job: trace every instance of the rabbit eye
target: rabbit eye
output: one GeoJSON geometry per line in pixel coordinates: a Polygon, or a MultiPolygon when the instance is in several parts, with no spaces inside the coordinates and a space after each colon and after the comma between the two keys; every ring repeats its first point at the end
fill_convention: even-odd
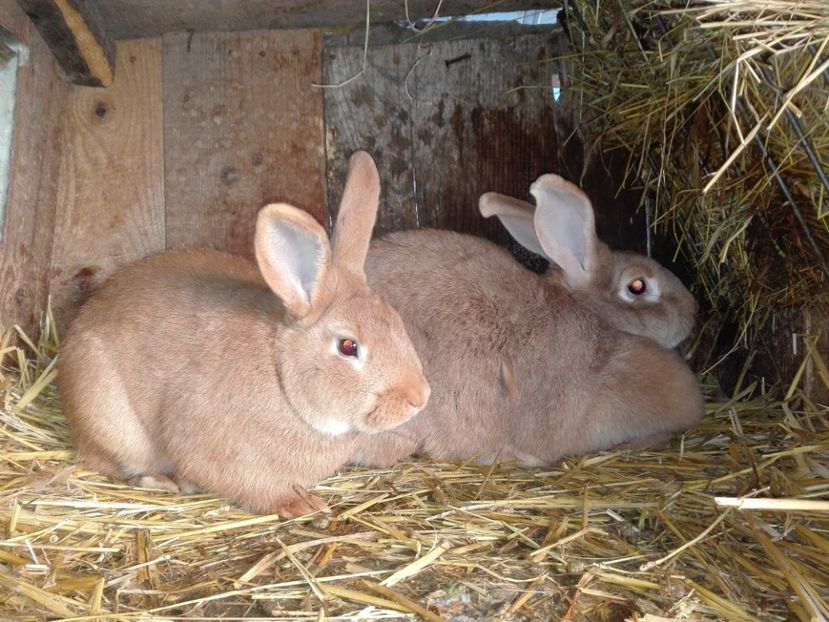
{"type": "Polygon", "coordinates": [[[351,339],[340,339],[338,343],[338,349],[340,353],[346,356],[354,357],[358,357],[358,343],[351,339]]]}
{"type": "Polygon", "coordinates": [[[647,286],[645,280],[640,278],[637,278],[628,283],[627,288],[630,293],[636,296],[644,294],[647,290],[647,286]]]}

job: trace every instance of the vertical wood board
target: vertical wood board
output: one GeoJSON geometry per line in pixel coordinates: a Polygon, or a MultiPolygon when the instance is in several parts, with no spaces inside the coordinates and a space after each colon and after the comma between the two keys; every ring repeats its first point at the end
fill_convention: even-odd
{"type": "Polygon", "coordinates": [[[60,123],[69,88],[59,73],[50,51],[36,33],[27,31],[20,36],[30,44],[28,59],[18,69],[12,157],[5,213],[5,223],[0,249],[0,325],[18,324],[34,339],[42,310],[46,307],[48,291],[48,268],[52,252],[55,211],[58,191],[57,184],[61,145],[60,123]]]}
{"type": "MultiPolygon", "coordinates": [[[[552,169],[556,152],[551,84],[551,64],[542,62],[553,54],[550,35],[532,34],[496,39],[488,38],[438,42],[425,45],[401,44],[372,47],[365,72],[344,86],[326,90],[326,130],[329,179],[329,205],[334,206],[342,188],[345,158],[352,151],[363,147],[374,153],[381,173],[382,205],[376,232],[415,227],[440,227],[494,237],[500,235],[498,224],[481,219],[476,208],[481,193],[492,190],[527,198],[530,184],[539,175],[552,169]]],[[[325,82],[337,84],[361,72],[363,50],[352,46],[328,50],[325,67],[325,82]]]]}
{"type": "Polygon", "coordinates": [[[91,291],[117,267],[164,248],[163,126],[160,38],[118,43],[115,81],[109,89],[72,86],[65,115],[58,198],[58,208],[52,269],[52,297],[63,324],[69,320],[91,291]]]}
{"type": "Polygon", "coordinates": [[[306,210],[323,223],[325,215],[325,179],[321,91],[312,85],[321,81],[320,39],[316,31],[257,32],[176,34],[164,36],[164,55],[166,226],[168,247],[209,246],[252,257],[253,233],[257,211],[267,202],[286,201],[306,210]]]}

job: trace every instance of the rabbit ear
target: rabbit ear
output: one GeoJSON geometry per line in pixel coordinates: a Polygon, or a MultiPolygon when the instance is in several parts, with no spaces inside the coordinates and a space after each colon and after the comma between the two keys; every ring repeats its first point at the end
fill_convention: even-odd
{"type": "Polygon", "coordinates": [[[479,198],[479,211],[483,217],[488,218],[494,215],[498,217],[501,222],[515,240],[525,248],[550,260],[537,238],[534,222],[534,213],[536,208],[531,204],[512,197],[493,192],[487,192],[479,198]]]}
{"type": "Polygon", "coordinates": [[[333,234],[332,246],[335,265],[365,279],[364,266],[377,213],[380,189],[379,176],[374,162],[370,155],[363,151],[356,151],[349,160],[348,174],[333,234]]]}
{"type": "Polygon", "coordinates": [[[574,289],[584,287],[590,283],[598,270],[599,264],[597,247],[599,243],[595,233],[594,214],[589,198],[581,189],[557,175],[547,174],[538,178],[532,185],[530,190],[537,202],[534,219],[535,229],[539,241],[547,256],[562,269],[567,284],[574,289]]]}
{"type": "Polygon", "coordinates": [[[257,221],[255,239],[255,255],[261,272],[268,286],[279,297],[290,314],[297,319],[304,317],[328,299],[327,277],[331,269],[331,253],[327,236],[323,228],[307,213],[288,204],[269,204],[260,210],[257,221]]]}

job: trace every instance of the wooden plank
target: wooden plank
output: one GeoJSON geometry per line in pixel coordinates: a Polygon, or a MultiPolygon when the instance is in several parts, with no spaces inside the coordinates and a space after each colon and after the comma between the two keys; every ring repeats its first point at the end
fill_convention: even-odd
{"type": "MultiPolygon", "coordinates": [[[[537,176],[552,169],[557,148],[554,128],[550,64],[541,62],[552,55],[550,34],[530,34],[497,39],[487,38],[437,42],[427,47],[393,45],[371,48],[365,74],[343,86],[326,90],[326,126],[330,203],[341,191],[344,157],[354,149],[363,148],[373,152],[380,168],[384,202],[376,231],[423,226],[435,226],[497,238],[502,235],[497,224],[479,217],[476,201],[483,191],[493,190],[521,197],[528,196],[529,185],[537,176]]],[[[360,72],[363,51],[358,47],[332,48],[326,56],[325,73],[326,83],[339,83],[360,72]]]]}
{"type": "Polygon", "coordinates": [[[75,84],[94,86],[109,86],[113,79],[115,45],[108,37],[95,4],[80,0],[18,0],[19,5],[27,14],[51,50],[68,79],[75,84]]]}
{"type": "Polygon", "coordinates": [[[0,35],[3,30],[10,34],[19,41],[25,43],[29,43],[29,29],[30,21],[15,0],[0,0],[0,35]]]}
{"type": "Polygon", "coordinates": [[[347,157],[355,150],[365,149],[374,155],[381,181],[381,200],[375,230],[380,232],[418,227],[420,214],[416,208],[413,193],[415,180],[412,136],[413,128],[411,114],[412,106],[406,92],[406,78],[418,55],[417,46],[405,44],[371,48],[366,72],[360,75],[363,59],[362,50],[351,47],[329,49],[326,54],[325,79],[327,84],[338,84],[358,75],[357,79],[340,87],[325,89],[326,141],[329,205],[334,213],[345,182],[347,157]]]}
{"type": "Polygon", "coordinates": [[[63,135],[64,150],[60,170],[57,221],[51,279],[53,302],[59,310],[62,322],[69,320],[88,295],[114,268],[164,248],[164,186],[161,39],[119,42],[116,81],[106,90],[78,86],[71,89],[63,135]]]}
{"type": "Polygon", "coordinates": [[[252,257],[255,214],[268,201],[287,201],[307,210],[321,222],[325,220],[325,190],[322,112],[322,92],[311,85],[321,80],[320,38],[316,31],[255,31],[240,33],[180,33],[164,36],[164,69],[167,247],[209,246],[252,257]]]}
{"type": "Polygon", "coordinates": [[[0,248],[0,325],[7,326],[17,322],[35,340],[41,313],[46,307],[48,291],[48,268],[52,250],[58,171],[60,160],[60,119],[69,88],[61,76],[49,50],[36,32],[21,32],[21,38],[30,42],[28,62],[18,68],[18,93],[15,115],[11,169],[5,212],[5,223],[0,248]]]}
{"type": "MultiPolygon", "coordinates": [[[[96,5],[113,37],[120,38],[155,36],[176,31],[232,31],[262,29],[290,29],[343,26],[365,22],[366,0],[224,0],[220,2],[206,2],[202,0],[87,0],[88,4],[96,5]]],[[[512,11],[548,8],[547,4],[539,0],[512,0],[508,3],[493,4],[492,0],[445,0],[441,3],[434,0],[371,0],[371,19],[377,22],[406,20],[406,3],[411,19],[431,17],[439,3],[440,15],[447,16],[468,14],[475,10],[512,11]]]]}

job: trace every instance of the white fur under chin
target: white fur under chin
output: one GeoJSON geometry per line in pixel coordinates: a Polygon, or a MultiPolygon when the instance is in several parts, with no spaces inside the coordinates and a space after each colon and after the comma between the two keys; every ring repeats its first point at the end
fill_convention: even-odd
{"type": "Polygon", "coordinates": [[[329,436],[340,436],[352,430],[351,425],[345,422],[334,420],[328,420],[320,423],[314,426],[319,432],[329,436]]]}

